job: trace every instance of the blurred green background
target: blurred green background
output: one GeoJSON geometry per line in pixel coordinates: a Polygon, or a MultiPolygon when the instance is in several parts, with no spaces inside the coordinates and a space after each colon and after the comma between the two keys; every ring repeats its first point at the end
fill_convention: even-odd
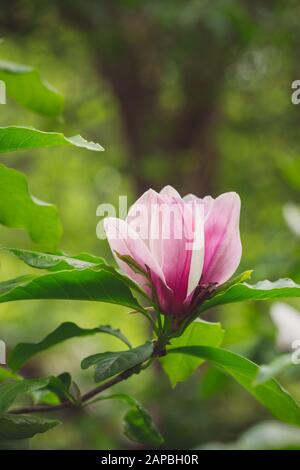
{"type": "MultiPolygon", "coordinates": [[[[297,206],[300,202],[300,107],[291,103],[291,82],[300,78],[300,34],[299,25],[300,5],[298,1],[228,0],[185,0],[60,0],[40,2],[36,0],[1,0],[1,30],[0,59],[36,66],[45,78],[66,96],[66,110],[63,120],[50,120],[26,111],[10,100],[0,108],[0,125],[30,125],[46,131],[62,131],[67,135],[80,134],[103,145],[107,151],[100,154],[72,148],[41,150],[4,155],[0,161],[27,173],[31,192],[39,198],[57,204],[64,227],[61,249],[72,254],[86,251],[112,259],[106,243],[96,238],[96,207],[103,202],[117,204],[119,195],[128,195],[130,202],[150,186],[157,189],[170,183],[183,194],[192,192],[200,196],[234,190],[240,194],[242,201],[241,227],[243,257],[240,269],[255,269],[253,280],[290,277],[300,282],[300,237],[289,227],[297,218],[297,206]],[[286,224],[284,209],[289,202],[295,204],[295,211],[286,224]]],[[[204,365],[191,379],[173,390],[158,366],[117,386],[116,390],[129,392],[149,408],[166,440],[162,448],[185,449],[204,446],[236,445],[242,440],[244,447],[300,447],[300,431],[272,422],[268,413],[226,376],[204,365]]],[[[9,346],[21,341],[37,341],[63,321],[71,320],[83,327],[107,323],[120,328],[138,345],[147,337],[148,331],[144,320],[119,307],[87,303],[32,301],[0,305],[0,336],[9,346]]],[[[61,449],[123,449],[135,447],[120,433],[122,408],[107,402],[79,412],[65,412],[65,424],[33,440],[34,448],[61,449]]],[[[269,316],[270,304],[249,303],[226,306],[210,313],[206,319],[221,320],[227,331],[225,344],[262,364],[280,353],[276,344],[276,329],[269,316]]],[[[71,371],[85,390],[93,384],[90,372],[80,372],[80,358],[106,348],[118,348],[118,342],[105,336],[100,338],[73,340],[33,359],[23,372],[28,376],[71,371]]],[[[1,227],[1,244],[36,249],[23,232],[1,227]]],[[[1,254],[1,281],[25,272],[29,269],[1,254]]],[[[282,373],[281,381],[300,400],[299,371],[282,373]]],[[[300,302],[291,304],[300,311],[300,302]]]]}

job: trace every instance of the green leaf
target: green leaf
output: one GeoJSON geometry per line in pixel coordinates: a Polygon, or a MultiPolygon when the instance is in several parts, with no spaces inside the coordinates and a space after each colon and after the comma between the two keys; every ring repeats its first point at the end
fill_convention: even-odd
{"type": "Polygon", "coordinates": [[[26,230],[32,240],[47,249],[52,250],[56,248],[62,235],[62,226],[55,206],[39,200],[30,194],[26,177],[21,173],[15,170],[0,164],[0,223],[11,228],[18,228],[26,230]]]}
{"type": "Polygon", "coordinates": [[[159,432],[154,428],[153,424],[152,419],[149,415],[143,408],[139,406],[140,407],[132,407],[127,413],[124,418],[124,433],[128,439],[142,443],[148,445],[154,445],[161,444],[165,441],[159,432]]]}
{"type": "Polygon", "coordinates": [[[63,253],[55,254],[16,249],[14,248],[3,248],[3,250],[10,252],[23,262],[32,267],[52,271],[68,270],[75,269],[80,270],[86,268],[95,268],[96,271],[100,268],[113,276],[131,289],[134,290],[144,297],[146,297],[148,301],[150,301],[144,291],[135,282],[118,270],[106,264],[106,261],[102,258],[85,252],[75,256],[70,256],[63,253]]]}
{"type": "Polygon", "coordinates": [[[65,322],[58,327],[41,341],[38,343],[20,343],[10,352],[8,359],[8,364],[13,371],[19,370],[21,366],[29,360],[33,356],[66,340],[77,337],[83,337],[93,335],[97,333],[103,333],[112,335],[118,338],[122,341],[129,347],[131,347],[130,343],[126,337],[121,333],[119,329],[115,329],[108,325],[105,325],[94,328],[88,329],[81,328],[74,323],[70,322],[65,322]]]}
{"type": "Polygon", "coordinates": [[[0,366],[0,382],[10,379],[15,380],[19,380],[21,377],[17,375],[10,370],[0,366]]]}
{"type": "Polygon", "coordinates": [[[130,396],[125,394],[115,394],[110,396],[100,397],[92,402],[114,399],[122,401],[129,405],[130,409],[124,417],[124,433],[130,440],[147,445],[158,445],[163,443],[164,439],[157,429],[150,415],[145,409],[137,400],[130,396]]]}
{"type": "Polygon", "coordinates": [[[49,381],[49,383],[47,387],[47,389],[56,394],[59,398],[63,400],[68,399],[71,403],[75,404],[77,403],[77,399],[75,398],[71,392],[72,379],[69,373],[63,373],[56,377],[52,376],[49,381]]]}
{"type": "Polygon", "coordinates": [[[131,292],[121,275],[115,275],[114,271],[107,271],[106,268],[99,267],[99,269],[84,268],[86,269],[64,271],[49,273],[42,275],[28,275],[0,283],[0,303],[19,300],[47,299],[76,300],[97,301],[111,303],[125,306],[144,313],[144,309],[139,304],[131,292]]]}
{"type": "Polygon", "coordinates": [[[294,297],[300,297],[300,285],[289,279],[281,279],[274,282],[271,282],[267,280],[259,282],[255,285],[251,285],[247,283],[239,283],[233,285],[226,290],[216,294],[210,299],[203,303],[200,309],[200,313],[215,306],[235,302],[239,302],[247,300],[271,300],[279,298],[294,297]]]}
{"type": "Polygon", "coordinates": [[[52,254],[33,251],[11,248],[4,248],[2,249],[12,254],[22,261],[26,264],[34,268],[47,270],[50,271],[55,271],[75,269],[81,269],[91,267],[96,267],[105,264],[105,259],[84,253],[74,256],[69,256],[65,254],[52,254]]]}
{"type": "Polygon", "coordinates": [[[46,388],[53,393],[54,393],[56,397],[59,397],[59,402],[66,399],[70,401],[73,405],[77,405],[81,404],[81,393],[79,388],[77,384],[73,381],[71,375],[66,372],[54,377],[55,376],[50,377],[49,383],[46,388]]]}
{"type": "Polygon", "coordinates": [[[0,414],[8,409],[18,396],[43,388],[48,384],[48,379],[27,379],[29,380],[24,379],[19,381],[13,382],[5,382],[0,384],[0,414]]]}
{"type": "Polygon", "coordinates": [[[153,343],[149,341],[143,345],[126,351],[101,353],[90,356],[84,359],[81,364],[82,369],[86,369],[92,366],[95,366],[95,382],[99,382],[107,379],[115,375],[128,370],[142,363],[151,357],[153,350],[153,343]]]}
{"type": "Polygon", "coordinates": [[[100,332],[109,334],[118,338],[122,341],[130,348],[132,347],[131,344],[127,338],[121,333],[120,329],[115,329],[113,328],[109,325],[105,325],[98,327],[99,331],[100,332]]]}
{"type": "MultiPolygon", "coordinates": [[[[199,345],[215,346],[216,347],[221,344],[225,333],[220,323],[211,323],[204,321],[197,320],[192,323],[184,332],[181,336],[171,340],[171,345],[176,348],[184,346],[199,345]]],[[[183,354],[170,354],[163,357],[160,360],[164,370],[168,376],[173,387],[179,382],[184,381],[191,376],[195,369],[196,369],[203,363],[203,359],[183,354]]]]}
{"type": "Polygon", "coordinates": [[[60,422],[56,420],[52,420],[41,418],[36,416],[7,414],[1,413],[0,416],[0,440],[14,440],[30,438],[39,433],[43,433],[49,430],[60,423],[60,422]]]}
{"type": "Polygon", "coordinates": [[[268,364],[261,365],[255,378],[254,383],[255,386],[264,383],[270,379],[276,376],[288,368],[295,366],[292,362],[291,353],[287,353],[289,354],[284,354],[277,357],[268,364]]]}
{"type": "Polygon", "coordinates": [[[7,94],[17,101],[18,103],[27,108],[38,113],[48,116],[58,116],[63,113],[64,105],[64,98],[55,88],[42,79],[38,71],[31,67],[10,62],[0,61],[0,80],[4,81],[6,85],[7,94]]]}
{"type": "Polygon", "coordinates": [[[253,273],[253,270],[247,270],[242,273],[237,275],[230,279],[225,283],[223,284],[218,287],[217,288],[216,292],[222,292],[226,291],[231,287],[236,284],[243,283],[250,279],[253,273]]]}
{"type": "Polygon", "coordinates": [[[253,386],[253,382],[260,367],[251,361],[239,355],[225,349],[203,346],[190,346],[188,347],[181,347],[168,350],[168,353],[181,353],[191,355],[209,361],[214,365],[230,375],[273,414],[278,419],[289,424],[300,425],[300,407],[287,391],[283,389],[275,379],[271,379],[261,385],[253,386]]]}
{"type": "Polygon", "coordinates": [[[74,146],[83,148],[94,151],[104,151],[103,147],[99,144],[93,142],[89,142],[79,135],[67,138],[62,133],[52,132],[46,132],[27,127],[17,126],[9,126],[7,127],[0,127],[0,153],[7,152],[40,148],[62,146],[74,146]]]}
{"type": "Polygon", "coordinates": [[[41,389],[31,393],[31,397],[34,405],[40,405],[38,404],[49,405],[57,405],[61,403],[61,401],[57,394],[46,389],[41,389]]]}

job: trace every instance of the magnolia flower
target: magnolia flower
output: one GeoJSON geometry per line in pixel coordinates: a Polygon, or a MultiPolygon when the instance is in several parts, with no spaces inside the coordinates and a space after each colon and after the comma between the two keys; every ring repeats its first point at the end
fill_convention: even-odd
{"type": "Polygon", "coordinates": [[[212,288],[225,282],[232,276],[239,264],[242,250],[239,231],[240,197],[234,192],[225,193],[214,199],[210,196],[201,199],[191,194],[182,198],[174,188],[167,186],[159,194],[151,189],[142,195],[130,209],[126,220],[109,217],[104,220],[104,228],[112,251],[121,270],[141,286],[148,296],[154,300],[164,314],[179,317],[190,314],[212,288]]]}

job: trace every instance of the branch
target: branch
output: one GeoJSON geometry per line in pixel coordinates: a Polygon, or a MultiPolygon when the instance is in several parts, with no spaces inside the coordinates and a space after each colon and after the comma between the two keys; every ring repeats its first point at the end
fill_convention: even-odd
{"type": "Polygon", "coordinates": [[[110,387],[127,379],[134,374],[138,373],[142,370],[141,366],[137,366],[126,371],[120,374],[103,384],[102,384],[86,393],[81,397],[80,403],[74,404],[69,401],[64,401],[57,405],[38,405],[34,406],[15,409],[10,411],[9,413],[14,414],[24,414],[46,412],[53,412],[58,411],[69,408],[79,407],[84,403],[85,403],[95,396],[110,388],[110,387]]]}

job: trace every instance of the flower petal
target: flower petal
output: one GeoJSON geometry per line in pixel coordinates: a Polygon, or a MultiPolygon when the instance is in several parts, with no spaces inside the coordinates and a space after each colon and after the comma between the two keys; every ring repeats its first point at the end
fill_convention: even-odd
{"type": "Polygon", "coordinates": [[[161,235],[158,241],[161,245],[160,249],[162,262],[161,265],[167,286],[173,290],[174,294],[174,301],[179,303],[184,301],[187,295],[188,283],[192,254],[193,242],[194,236],[193,231],[194,227],[193,220],[193,216],[191,208],[180,199],[173,199],[171,203],[161,205],[161,210],[162,216],[160,221],[161,225],[161,235]]]}
{"type": "Polygon", "coordinates": [[[160,195],[169,199],[173,199],[173,198],[177,199],[181,199],[181,197],[177,190],[172,187],[173,186],[167,185],[160,191],[160,195]]]}
{"type": "Polygon", "coordinates": [[[143,276],[135,272],[123,261],[116,256],[116,252],[122,255],[130,255],[146,272],[149,268],[164,284],[164,276],[161,269],[152,256],[148,248],[139,235],[125,220],[109,217],[104,220],[104,227],[110,247],[118,264],[123,271],[144,288],[147,293],[149,292],[148,280],[143,276]]]}
{"type": "Polygon", "coordinates": [[[208,195],[201,199],[194,195],[190,193],[183,197],[183,200],[188,203],[192,203],[195,199],[196,200],[199,202],[204,204],[204,213],[205,219],[207,219],[211,209],[213,205],[214,199],[209,195],[208,195]]]}
{"type": "Polygon", "coordinates": [[[140,237],[146,244],[149,249],[149,240],[151,231],[151,227],[152,215],[154,213],[158,203],[159,195],[155,190],[149,189],[133,204],[129,210],[127,215],[126,222],[138,233],[140,237]]]}
{"type": "Polygon", "coordinates": [[[209,199],[206,200],[207,207],[210,206],[205,223],[205,252],[203,272],[201,284],[212,283],[216,283],[221,284],[227,281],[233,274],[239,265],[242,251],[239,228],[239,220],[241,203],[238,194],[233,192],[229,192],[221,195],[213,201],[209,199]]]}
{"type": "Polygon", "coordinates": [[[199,284],[202,272],[204,260],[204,205],[198,202],[195,198],[192,202],[193,222],[194,237],[193,241],[192,252],[189,275],[188,282],[188,288],[187,295],[189,295],[196,287],[199,284]]]}

